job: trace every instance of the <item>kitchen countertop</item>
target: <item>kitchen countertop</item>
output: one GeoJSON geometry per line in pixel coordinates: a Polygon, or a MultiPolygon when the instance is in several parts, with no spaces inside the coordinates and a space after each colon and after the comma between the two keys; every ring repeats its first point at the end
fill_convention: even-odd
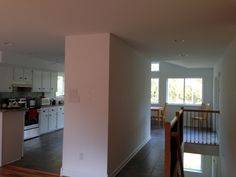
{"type": "MultiPolygon", "coordinates": [[[[14,108],[0,108],[0,112],[13,112],[22,111],[26,111],[30,108],[26,108],[20,107],[21,108],[16,108],[12,107],[14,108]]],[[[46,105],[38,107],[35,108],[39,109],[44,108],[56,107],[60,106],[64,106],[64,104],[59,104],[55,105],[46,105]]]]}
{"type": "MultiPolygon", "coordinates": [[[[64,104],[58,104],[54,105],[45,105],[41,106],[41,108],[45,108],[52,107],[64,106],[64,104]]],[[[40,109],[40,108],[39,107],[39,109],[40,109]]]]}
{"type": "Polygon", "coordinates": [[[26,108],[0,108],[0,112],[12,112],[25,111],[28,109],[26,108]]]}

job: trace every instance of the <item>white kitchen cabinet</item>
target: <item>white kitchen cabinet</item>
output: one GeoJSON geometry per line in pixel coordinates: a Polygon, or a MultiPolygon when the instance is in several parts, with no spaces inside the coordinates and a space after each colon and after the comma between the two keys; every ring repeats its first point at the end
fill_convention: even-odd
{"type": "Polygon", "coordinates": [[[25,69],[23,70],[24,74],[23,72],[24,80],[24,82],[30,84],[32,84],[33,70],[31,69],[25,69]]]}
{"type": "Polygon", "coordinates": [[[57,110],[57,128],[60,129],[64,127],[64,106],[59,106],[57,110]]]}
{"type": "Polygon", "coordinates": [[[0,66],[0,92],[12,92],[13,74],[13,68],[11,67],[4,66],[0,66]]]}
{"type": "Polygon", "coordinates": [[[51,88],[50,90],[51,86],[51,75],[49,71],[42,71],[42,91],[45,92],[50,92],[51,88]]]}
{"type": "Polygon", "coordinates": [[[13,79],[14,77],[14,82],[22,82],[23,80],[23,68],[14,68],[14,72],[13,79]]]}
{"type": "Polygon", "coordinates": [[[35,92],[43,92],[42,89],[42,71],[37,70],[33,70],[33,86],[32,91],[35,92]]]}
{"type": "Polygon", "coordinates": [[[54,92],[54,94],[57,90],[57,81],[58,73],[56,72],[51,72],[51,78],[50,83],[51,89],[50,87],[50,92],[54,92]]]}
{"type": "Polygon", "coordinates": [[[41,108],[39,111],[39,128],[40,134],[43,134],[54,131],[58,129],[60,129],[64,127],[64,106],[51,106],[53,107],[45,108],[41,108]]]}
{"type": "Polygon", "coordinates": [[[48,117],[49,121],[49,125],[48,128],[49,126],[49,131],[53,131],[57,129],[57,108],[55,107],[51,107],[53,108],[49,108],[48,117]]]}
{"type": "Polygon", "coordinates": [[[48,132],[49,130],[49,117],[48,119],[49,114],[47,113],[49,113],[49,109],[47,108],[42,108],[44,109],[40,109],[39,114],[39,128],[40,134],[43,134],[48,132]]]}
{"type": "Polygon", "coordinates": [[[15,68],[14,68],[13,79],[14,77],[14,82],[19,83],[32,84],[32,69],[15,68]]]}

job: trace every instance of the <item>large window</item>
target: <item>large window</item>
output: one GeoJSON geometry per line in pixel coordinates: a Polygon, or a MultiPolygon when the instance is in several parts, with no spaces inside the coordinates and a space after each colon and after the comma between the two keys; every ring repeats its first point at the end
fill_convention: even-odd
{"type": "Polygon", "coordinates": [[[59,96],[64,96],[64,75],[62,74],[58,74],[57,81],[57,90],[56,94],[57,98],[59,96]]]}
{"type": "Polygon", "coordinates": [[[169,78],[167,82],[167,90],[168,88],[167,95],[167,102],[171,104],[201,104],[202,102],[202,78],[169,78]]]}
{"type": "Polygon", "coordinates": [[[159,103],[159,79],[157,78],[152,78],[151,81],[151,104],[155,104],[159,103]]]}
{"type": "Polygon", "coordinates": [[[196,172],[201,173],[202,171],[202,156],[199,154],[188,153],[184,153],[184,170],[187,171],[196,172]]]}

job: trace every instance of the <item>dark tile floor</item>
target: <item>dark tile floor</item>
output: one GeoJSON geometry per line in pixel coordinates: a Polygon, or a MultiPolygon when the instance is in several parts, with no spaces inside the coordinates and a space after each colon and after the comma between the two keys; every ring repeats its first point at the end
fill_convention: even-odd
{"type": "MultiPolygon", "coordinates": [[[[60,130],[53,133],[50,133],[37,138],[25,141],[24,146],[24,157],[20,160],[11,164],[13,165],[28,168],[44,171],[55,173],[59,174],[62,162],[62,154],[63,132],[64,131],[60,130]]],[[[152,131],[152,138],[124,168],[121,171],[116,177],[163,177],[164,169],[164,133],[163,129],[154,128],[152,131]]]]}
{"type": "Polygon", "coordinates": [[[59,174],[62,163],[62,156],[63,134],[63,130],[58,130],[58,131],[40,136],[40,137],[25,141],[24,144],[24,157],[20,160],[13,163],[12,165],[28,168],[38,170],[50,172],[59,174]]]}
{"type": "Polygon", "coordinates": [[[121,171],[116,177],[164,177],[164,130],[162,129],[153,129],[152,132],[152,137],[151,139],[138,153],[121,171]]]}

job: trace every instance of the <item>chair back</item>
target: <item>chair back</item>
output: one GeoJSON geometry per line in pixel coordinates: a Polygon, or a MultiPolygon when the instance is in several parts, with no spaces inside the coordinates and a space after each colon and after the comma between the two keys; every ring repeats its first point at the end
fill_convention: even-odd
{"type": "Polygon", "coordinates": [[[163,107],[162,113],[162,117],[165,119],[166,118],[167,104],[166,102],[163,107]]]}
{"type": "MultiPolygon", "coordinates": [[[[210,103],[202,103],[201,108],[201,110],[210,110],[210,103]]],[[[208,113],[207,112],[203,112],[202,115],[203,119],[207,119],[208,117],[208,113]]]]}

